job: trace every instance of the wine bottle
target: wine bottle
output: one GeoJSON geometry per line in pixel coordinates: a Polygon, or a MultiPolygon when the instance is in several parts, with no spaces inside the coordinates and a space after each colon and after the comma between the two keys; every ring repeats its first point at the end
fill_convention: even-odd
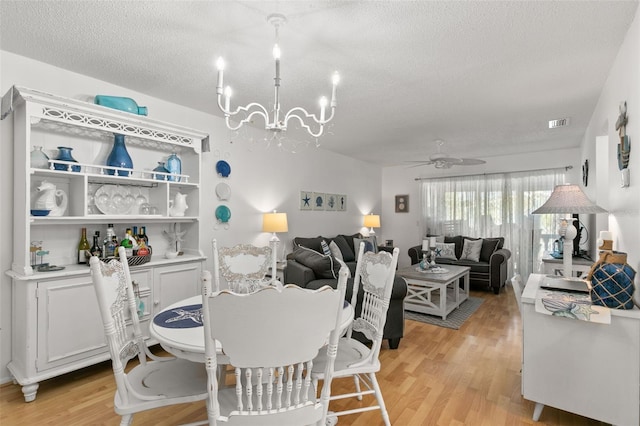
{"type": "Polygon", "coordinates": [[[78,253],[77,264],[86,264],[88,260],[90,253],[90,248],[91,248],[87,239],[86,230],[84,226],[81,230],[81,238],[78,247],[78,253]]]}
{"type": "Polygon", "coordinates": [[[125,97],[102,95],[96,95],[94,99],[94,103],[100,105],[111,108],[120,110],[135,114],[142,115],[147,115],[147,107],[139,106],[137,104],[133,99],[125,97]]]}
{"type": "Polygon", "coordinates": [[[95,233],[93,237],[93,244],[90,250],[91,254],[91,256],[97,256],[98,258],[102,258],[102,252],[103,254],[99,241],[100,233],[99,231],[95,231],[95,233]]]}

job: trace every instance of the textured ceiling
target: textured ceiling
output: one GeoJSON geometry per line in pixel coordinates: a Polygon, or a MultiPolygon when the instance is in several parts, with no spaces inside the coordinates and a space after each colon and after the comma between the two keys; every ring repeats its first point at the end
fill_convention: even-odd
{"type": "Polygon", "coordinates": [[[234,87],[234,104],[257,101],[266,105],[272,102],[274,29],[265,20],[270,13],[284,13],[289,21],[281,30],[282,68],[281,106],[285,111],[297,105],[316,110],[320,95],[330,95],[330,75],[335,69],[341,73],[336,118],[321,142],[322,148],[383,165],[403,164],[407,160],[425,159],[437,150],[435,139],[446,140],[445,151],[450,155],[483,158],[499,155],[578,146],[615,56],[638,7],[638,1],[376,1],[20,1],[1,0],[0,5],[0,49],[15,53],[183,105],[221,116],[215,104],[215,58],[223,55],[226,61],[225,82],[234,87]],[[548,130],[547,121],[570,116],[571,127],[548,130]]]}

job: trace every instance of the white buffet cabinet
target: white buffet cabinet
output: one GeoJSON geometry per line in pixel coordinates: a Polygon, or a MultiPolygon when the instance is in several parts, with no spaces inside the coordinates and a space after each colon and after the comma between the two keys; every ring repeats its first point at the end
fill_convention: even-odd
{"type": "Polygon", "coordinates": [[[13,116],[15,174],[13,204],[14,224],[12,269],[6,273],[12,278],[12,351],[8,369],[22,388],[26,402],[35,400],[38,382],[109,359],[103,328],[88,266],[77,264],[77,247],[82,226],[87,228],[88,241],[97,229],[104,238],[107,223],[113,224],[120,240],[126,227],[145,226],[153,251],[150,262],[131,267],[132,278],[144,307],[140,320],[149,345],[157,343],[148,338],[148,325],[153,315],[172,303],[199,293],[200,276],[205,258],[199,247],[199,227],[201,148],[208,138],[208,134],[73,99],[60,97],[21,87],[13,87],[2,99],[2,118],[13,116]],[[96,206],[96,192],[120,188],[123,194],[141,195],[156,211],[151,215],[132,209],[124,214],[103,211],[96,206]],[[46,179],[68,195],[68,207],[62,216],[30,216],[37,189],[46,179]],[[81,171],[30,168],[30,153],[34,146],[41,146],[52,160],[56,157],[58,146],[72,147],[81,171]],[[111,149],[115,132],[125,135],[126,145],[135,165],[129,176],[109,175],[104,165],[111,149]],[[151,170],[175,151],[182,159],[182,174],[177,181],[160,180],[151,170]],[[45,262],[65,268],[57,271],[38,271],[30,250],[32,240],[41,242],[42,249],[48,251],[45,262]],[[183,216],[173,217],[169,206],[177,193],[186,194],[188,208],[183,216]],[[175,248],[165,236],[178,231],[182,236],[179,257],[167,260],[163,254],[175,248]]]}
{"type": "Polygon", "coordinates": [[[611,324],[601,324],[536,313],[535,304],[537,292],[545,275],[531,274],[522,295],[523,339],[523,357],[522,374],[524,398],[536,402],[535,421],[546,405],[594,419],[620,426],[635,426],[640,424],[640,309],[627,310],[611,309],[611,324]]]}

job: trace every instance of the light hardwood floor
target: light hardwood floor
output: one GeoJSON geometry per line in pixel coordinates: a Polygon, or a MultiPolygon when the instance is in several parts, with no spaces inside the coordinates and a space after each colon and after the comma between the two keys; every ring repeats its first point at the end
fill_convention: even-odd
{"type": "MultiPolygon", "coordinates": [[[[520,393],[521,321],[511,286],[499,295],[480,291],[472,291],[473,296],[481,297],[486,300],[460,330],[452,330],[412,321],[405,321],[405,335],[398,350],[389,350],[384,343],[381,353],[382,370],[378,375],[392,423],[397,426],[450,425],[572,425],[601,425],[602,423],[545,406],[539,423],[532,422],[533,403],[523,399],[520,393]]],[[[120,418],[113,412],[114,382],[111,368],[108,362],[41,383],[36,400],[30,403],[24,403],[20,386],[9,384],[0,387],[0,425],[119,425],[120,418]]],[[[134,415],[133,425],[167,425],[192,422],[206,419],[204,402],[164,408],[134,415]]],[[[339,417],[339,426],[371,426],[383,424],[378,410],[366,413],[339,417]]],[[[349,390],[353,383],[349,378],[334,381],[335,390],[349,390]]],[[[351,399],[333,404],[334,409],[357,406],[359,402],[351,399]]]]}

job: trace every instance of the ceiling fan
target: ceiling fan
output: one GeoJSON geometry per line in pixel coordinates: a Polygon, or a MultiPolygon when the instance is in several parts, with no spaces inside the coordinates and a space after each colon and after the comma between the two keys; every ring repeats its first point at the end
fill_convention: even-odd
{"type": "Polygon", "coordinates": [[[461,158],[452,157],[441,151],[444,144],[445,143],[441,140],[436,141],[438,148],[436,153],[431,155],[428,160],[422,160],[408,161],[411,163],[417,163],[413,167],[417,167],[427,165],[433,165],[437,168],[442,169],[450,168],[453,166],[460,166],[479,165],[487,162],[479,159],[461,158]]]}

